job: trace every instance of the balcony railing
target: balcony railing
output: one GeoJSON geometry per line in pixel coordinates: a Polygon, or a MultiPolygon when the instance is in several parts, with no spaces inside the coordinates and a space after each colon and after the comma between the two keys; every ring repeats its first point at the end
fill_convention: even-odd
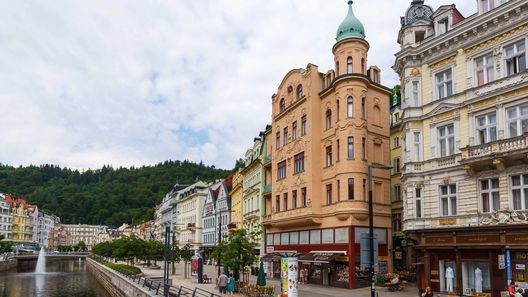
{"type": "Polygon", "coordinates": [[[264,186],[264,193],[266,194],[271,193],[271,184],[268,184],[264,186]]]}
{"type": "Polygon", "coordinates": [[[485,144],[473,146],[468,146],[461,149],[462,155],[463,160],[468,160],[487,156],[493,154],[501,153],[505,153],[528,148],[528,136],[526,133],[525,135],[496,141],[485,144]]]}
{"type": "Polygon", "coordinates": [[[263,163],[266,164],[271,162],[272,160],[272,155],[267,155],[263,157],[263,163]]]}

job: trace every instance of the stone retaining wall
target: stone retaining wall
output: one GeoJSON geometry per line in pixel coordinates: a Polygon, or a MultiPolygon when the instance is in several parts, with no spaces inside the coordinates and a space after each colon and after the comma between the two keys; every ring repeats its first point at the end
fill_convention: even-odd
{"type": "Polygon", "coordinates": [[[88,270],[95,278],[105,289],[112,297],[150,297],[157,296],[152,292],[148,292],[148,290],[132,282],[128,279],[109,268],[93,260],[94,259],[86,258],[86,266],[88,270]]]}
{"type": "Polygon", "coordinates": [[[9,270],[14,269],[17,267],[17,260],[15,259],[10,259],[8,260],[0,260],[0,271],[5,271],[9,270]]]}

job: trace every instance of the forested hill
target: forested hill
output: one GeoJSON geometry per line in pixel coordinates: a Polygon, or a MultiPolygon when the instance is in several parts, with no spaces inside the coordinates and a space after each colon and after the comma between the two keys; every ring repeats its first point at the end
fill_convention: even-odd
{"type": "Polygon", "coordinates": [[[154,207],[175,184],[191,184],[197,180],[212,181],[218,178],[225,178],[230,172],[187,161],[167,161],[156,165],[134,168],[114,168],[107,166],[100,169],[81,172],[51,165],[20,167],[16,168],[10,166],[0,165],[0,192],[18,197],[22,196],[30,203],[38,205],[39,209],[60,216],[62,223],[73,223],[102,224],[118,226],[124,223],[140,223],[153,217],[154,207]]]}

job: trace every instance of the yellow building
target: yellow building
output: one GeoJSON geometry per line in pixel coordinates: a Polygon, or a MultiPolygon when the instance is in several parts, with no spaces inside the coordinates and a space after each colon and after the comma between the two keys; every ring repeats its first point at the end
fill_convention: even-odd
{"type": "Polygon", "coordinates": [[[402,134],[400,130],[401,122],[401,116],[400,99],[396,93],[391,100],[390,131],[391,145],[390,152],[392,165],[391,176],[391,209],[392,217],[391,221],[392,241],[391,245],[394,268],[397,271],[406,268],[406,243],[402,228],[403,207],[402,196],[401,171],[403,163],[402,162],[402,134]]]}
{"type": "Polygon", "coordinates": [[[528,157],[528,73],[526,69],[526,51],[528,35],[528,3],[524,0],[495,0],[477,1],[476,13],[466,18],[452,5],[444,5],[434,10],[422,0],[414,0],[402,19],[402,26],[398,39],[402,49],[396,55],[394,68],[401,78],[402,90],[403,171],[402,180],[404,195],[404,231],[415,245],[417,267],[420,287],[430,285],[435,292],[449,292],[458,295],[500,296],[508,281],[508,272],[499,265],[502,255],[510,253],[511,280],[526,282],[526,247],[528,243],[528,157]]]}
{"type": "Polygon", "coordinates": [[[242,228],[243,226],[243,175],[238,170],[233,177],[233,183],[231,192],[229,194],[231,198],[231,223],[236,225],[236,228],[242,228]]]}
{"type": "MultiPolygon", "coordinates": [[[[295,251],[303,255],[298,258],[302,268],[308,270],[308,283],[349,288],[369,285],[368,250],[368,165],[372,163],[390,164],[389,155],[389,98],[392,91],[380,84],[380,70],[376,67],[367,67],[368,52],[370,45],[365,38],[365,30],[352,11],[352,1],[349,1],[348,15],[340,25],[332,51],[335,69],[321,73],[316,65],[308,64],[307,69],[295,69],[286,74],[272,98],[272,131],[268,135],[266,148],[273,156],[271,163],[271,193],[265,197],[267,211],[264,222],[266,229],[266,256],[262,259],[269,263],[266,270],[276,272],[276,261],[270,252],[295,251]]],[[[374,224],[377,243],[379,269],[381,273],[389,271],[391,263],[389,254],[391,217],[390,198],[390,173],[384,170],[374,169],[373,176],[374,224]]]]}
{"type": "Polygon", "coordinates": [[[28,212],[29,204],[27,204],[25,200],[19,198],[15,200],[10,197],[11,196],[6,196],[8,203],[10,204],[12,217],[12,242],[32,242],[31,234],[32,235],[29,229],[29,216],[28,212]]]}

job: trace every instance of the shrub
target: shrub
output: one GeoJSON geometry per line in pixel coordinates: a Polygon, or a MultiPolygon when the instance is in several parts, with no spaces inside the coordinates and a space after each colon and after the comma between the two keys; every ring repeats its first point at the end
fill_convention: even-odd
{"type": "Polygon", "coordinates": [[[104,265],[123,274],[128,276],[137,275],[142,273],[141,269],[140,269],[136,267],[124,264],[117,264],[109,262],[105,262],[104,265]]]}

